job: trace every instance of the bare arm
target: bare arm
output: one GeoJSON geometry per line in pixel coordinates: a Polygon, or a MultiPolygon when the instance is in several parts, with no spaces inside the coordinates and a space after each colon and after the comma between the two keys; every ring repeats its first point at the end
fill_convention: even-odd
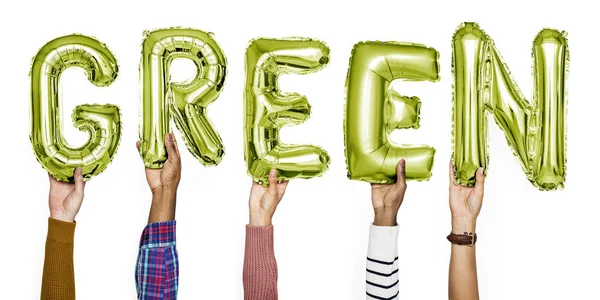
{"type": "MultiPolygon", "coordinates": [[[[165,135],[165,145],[167,152],[168,159],[161,169],[145,169],[145,173],[148,184],[152,194],[152,203],[148,219],[148,223],[163,222],[175,220],[176,200],[177,189],[181,178],[181,160],[180,155],[175,137],[171,132],[165,135]]],[[[136,145],[139,152],[140,141],[136,145]]]]}
{"type": "MultiPolygon", "coordinates": [[[[457,234],[471,233],[475,235],[477,218],[481,209],[484,191],[484,183],[485,177],[482,169],[478,169],[476,173],[476,183],[474,187],[467,187],[455,184],[454,179],[453,165],[450,163],[450,178],[449,199],[452,216],[452,233],[457,234]]],[[[449,273],[449,289],[448,291],[449,299],[472,300],[479,300],[476,261],[476,245],[469,246],[452,244],[451,249],[451,255],[449,273]]]]}
{"type": "MultiPolygon", "coordinates": [[[[476,246],[464,246],[452,244],[449,277],[449,299],[479,299],[476,262],[476,246]]],[[[454,233],[475,232],[475,222],[468,220],[452,220],[452,232],[454,233]]]]}

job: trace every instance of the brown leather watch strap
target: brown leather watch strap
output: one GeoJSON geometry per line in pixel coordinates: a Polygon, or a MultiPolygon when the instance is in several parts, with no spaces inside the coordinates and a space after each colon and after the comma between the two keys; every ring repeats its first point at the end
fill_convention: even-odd
{"type": "Polygon", "coordinates": [[[460,245],[472,246],[476,243],[477,239],[477,234],[470,233],[464,232],[464,234],[455,234],[451,232],[447,237],[448,241],[449,241],[453,244],[460,245]]]}

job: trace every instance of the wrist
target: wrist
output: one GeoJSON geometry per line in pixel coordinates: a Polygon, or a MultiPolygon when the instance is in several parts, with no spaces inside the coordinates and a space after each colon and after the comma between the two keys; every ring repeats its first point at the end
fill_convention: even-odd
{"type": "Polygon", "coordinates": [[[464,232],[471,233],[476,233],[476,217],[457,216],[453,216],[452,219],[452,233],[459,234],[463,234],[464,232]]]}
{"type": "Polygon", "coordinates": [[[397,215],[398,209],[382,208],[380,209],[376,209],[375,212],[375,216],[373,224],[377,226],[396,226],[397,224],[397,215]]]}
{"type": "Polygon", "coordinates": [[[176,204],[176,190],[172,190],[160,188],[152,191],[152,202],[148,219],[148,223],[164,222],[171,221],[175,219],[176,204]]]}
{"type": "Polygon", "coordinates": [[[73,223],[74,221],[74,216],[72,216],[61,214],[50,214],[50,218],[60,221],[65,222],[73,223]]]}
{"type": "Polygon", "coordinates": [[[62,217],[54,216],[50,216],[51,219],[52,217],[52,219],[64,222],[71,223],[75,223],[74,218],[62,217]]]}
{"type": "Polygon", "coordinates": [[[250,216],[249,221],[249,225],[254,226],[258,226],[263,227],[272,225],[272,218],[268,216],[263,216],[265,215],[251,213],[250,216]]]}
{"type": "Polygon", "coordinates": [[[177,191],[178,190],[167,187],[162,187],[152,190],[152,201],[154,202],[171,201],[175,201],[176,197],[176,193],[177,191]]]}

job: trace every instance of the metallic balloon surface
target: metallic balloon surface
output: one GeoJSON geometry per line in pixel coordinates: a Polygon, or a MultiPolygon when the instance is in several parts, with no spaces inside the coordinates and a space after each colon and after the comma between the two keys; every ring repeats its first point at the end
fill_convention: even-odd
{"type": "Polygon", "coordinates": [[[102,172],[108,165],[114,156],[121,137],[120,111],[116,105],[81,105],[76,107],[71,115],[74,125],[81,131],[88,131],[89,139],[80,147],[69,145],[63,135],[63,128],[59,87],[62,73],[69,67],[81,67],[92,84],[101,87],[109,86],[117,77],[118,68],[116,59],[106,46],[93,38],[75,34],[55,39],[44,45],[33,59],[30,75],[31,83],[31,127],[30,138],[36,158],[44,168],[59,181],[74,182],[74,170],[78,167],[82,167],[83,175],[86,180],[102,172]]]}
{"type": "Polygon", "coordinates": [[[221,161],[224,154],[224,147],[220,136],[207,116],[207,106],[218,98],[223,89],[226,75],[226,58],[211,34],[196,29],[171,28],[145,32],[140,67],[140,73],[142,89],[142,108],[140,124],[140,154],[147,168],[161,168],[167,158],[164,140],[166,133],[170,132],[170,118],[172,118],[180,132],[190,153],[206,166],[216,165],[221,161]],[[172,82],[169,75],[171,62],[179,58],[189,59],[194,63],[196,70],[195,78],[184,82],[172,82]]]}
{"type": "Polygon", "coordinates": [[[564,187],[566,171],[566,133],[565,129],[566,109],[566,88],[565,84],[568,70],[569,58],[566,34],[550,29],[541,30],[533,42],[532,53],[533,59],[534,95],[532,104],[524,97],[510,73],[492,39],[475,23],[464,23],[457,30],[453,38],[454,105],[453,110],[453,160],[455,167],[456,182],[465,185],[473,185],[475,180],[475,171],[481,167],[487,170],[489,158],[487,140],[487,113],[492,114],[496,122],[504,133],[508,143],[517,157],[528,179],[541,190],[552,190],[564,187]]]}
{"type": "Polygon", "coordinates": [[[245,61],[246,65],[245,110],[245,123],[244,138],[245,158],[249,174],[257,181],[265,183],[268,178],[268,174],[271,169],[277,169],[279,180],[284,180],[296,178],[309,178],[322,175],[328,168],[330,159],[326,151],[317,146],[307,145],[287,145],[280,142],[279,137],[280,128],[287,125],[300,124],[309,118],[311,108],[306,98],[296,93],[282,92],[278,86],[278,77],[283,74],[306,74],[318,71],[324,67],[329,61],[329,48],[322,42],[315,40],[303,38],[290,38],[288,39],[257,39],[252,41],[246,51],[245,61]]]}
{"type": "Polygon", "coordinates": [[[418,97],[403,97],[391,88],[390,83],[395,80],[420,81],[439,81],[439,54],[435,49],[412,43],[382,42],[362,42],[355,45],[351,56],[346,85],[346,116],[344,124],[345,138],[345,149],[348,177],[353,180],[359,180],[375,183],[391,183],[396,181],[396,167],[400,159],[406,159],[406,179],[426,180],[431,177],[435,149],[426,145],[394,145],[389,139],[390,133],[396,129],[419,128],[419,116],[421,103],[418,97]]]}

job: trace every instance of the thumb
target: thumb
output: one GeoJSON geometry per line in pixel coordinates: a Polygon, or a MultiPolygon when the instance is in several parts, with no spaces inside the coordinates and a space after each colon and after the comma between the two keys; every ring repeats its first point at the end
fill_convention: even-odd
{"type": "Polygon", "coordinates": [[[180,158],[179,153],[177,149],[175,137],[172,133],[167,133],[165,139],[165,144],[167,152],[168,160],[170,160],[176,163],[178,163],[180,158]]]}
{"type": "Polygon", "coordinates": [[[77,167],[74,173],[75,185],[75,192],[82,197],[83,197],[84,193],[85,182],[82,173],[82,169],[81,167],[77,167]]]}
{"type": "Polygon", "coordinates": [[[475,189],[478,193],[479,195],[483,195],[484,189],[484,185],[485,179],[484,170],[483,168],[479,168],[476,172],[476,178],[475,189]]]}
{"type": "Polygon", "coordinates": [[[396,185],[398,185],[404,187],[406,186],[406,161],[403,159],[401,159],[398,164],[396,170],[397,178],[396,185]]]}
{"type": "Polygon", "coordinates": [[[450,183],[454,183],[455,182],[454,165],[452,160],[451,158],[449,165],[449,175],[450,183]]]}
{"type": "Polygon", "coordinates": [[[268,182],[269,180],[269,185],[267,189],[267,191],[272,197],[273,195],[273,200],[276,200],[278,192],[277,191],[277,171],[274,169],[269,172],[268,182]]]}

